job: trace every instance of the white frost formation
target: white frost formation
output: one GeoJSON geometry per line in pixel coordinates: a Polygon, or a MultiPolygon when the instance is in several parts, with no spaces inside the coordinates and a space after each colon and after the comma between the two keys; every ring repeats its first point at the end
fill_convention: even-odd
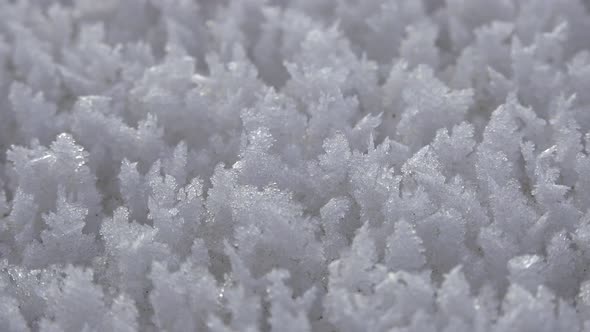
{"type": "Polygon", "coordinates": [[[8,0],[0,2],[0,331],[217,331],[390,331],[401,332],[590,331],[590,4],[581,0],[67,0],[8,0]]]}

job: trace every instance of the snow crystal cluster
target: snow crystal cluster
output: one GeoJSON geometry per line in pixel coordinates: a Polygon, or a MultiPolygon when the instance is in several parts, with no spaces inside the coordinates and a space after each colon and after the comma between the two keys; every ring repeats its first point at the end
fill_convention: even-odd
{"type": "Polygon", "coordinates": [[[572,0],[8,0],[0,2],[0,331],[169,331],[253,332],[258,331],[378,331],[411,332],[590,331],[590,1],[572,0]]]}

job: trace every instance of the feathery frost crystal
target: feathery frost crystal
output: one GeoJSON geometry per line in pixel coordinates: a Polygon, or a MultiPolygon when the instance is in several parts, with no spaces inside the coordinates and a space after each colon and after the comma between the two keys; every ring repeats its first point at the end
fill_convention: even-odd
{"type": "Polygon", "coordinates": [[[372,331],[419,332],[590,331],[590,0],[13,0],[0,2],[0,331],[131,331],[247,331],[372,331]]]}

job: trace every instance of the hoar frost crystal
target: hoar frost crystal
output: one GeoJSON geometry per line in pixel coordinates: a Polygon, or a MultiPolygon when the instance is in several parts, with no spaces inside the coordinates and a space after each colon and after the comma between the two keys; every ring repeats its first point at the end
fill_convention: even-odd
{"type": "Polygon", "coordinates": [[[215,331],[368,331],[419,332],[590,331],[590,2],[581,0],[36,0],[13,0],[0,2],[0,331],[215,331]]]}

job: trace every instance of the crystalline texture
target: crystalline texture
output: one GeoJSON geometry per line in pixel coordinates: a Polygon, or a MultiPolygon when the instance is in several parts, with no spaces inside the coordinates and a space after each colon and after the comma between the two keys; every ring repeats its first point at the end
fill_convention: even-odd
{"type": "Polygon", "coordinates": [[[501,332],[510,331],[590,331],[590,45],[590,1],[584,0],[74,0],[0,1],[0,331],[213,331],[217,332],[296,331],[501,332]]]}

